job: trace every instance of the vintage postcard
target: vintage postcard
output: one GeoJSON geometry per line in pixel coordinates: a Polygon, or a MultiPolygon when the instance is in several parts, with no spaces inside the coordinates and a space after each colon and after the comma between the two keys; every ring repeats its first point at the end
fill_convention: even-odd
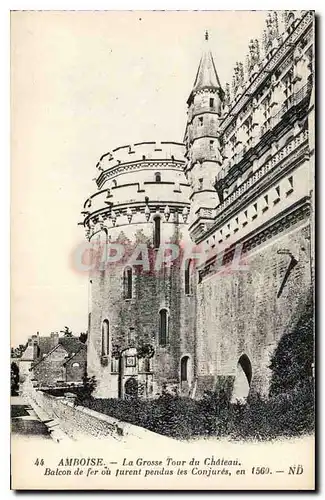
{"type": "Polygon", "coordinates": [[[314,391],[314,262],[315,12],[296,10],[291,11],[23,11],[11,12],[12,298],[11,365],[11,487],[15,490],[315,490],[314,391]]]}

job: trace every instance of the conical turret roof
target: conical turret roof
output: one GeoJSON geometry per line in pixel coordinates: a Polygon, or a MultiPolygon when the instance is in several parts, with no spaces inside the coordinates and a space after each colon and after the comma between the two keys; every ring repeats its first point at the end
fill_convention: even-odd
{"type": "Polygon", "coordinates": [[[194,83],[193,92],[206,88],[212,87],[217,88],[221,87],[218,75],[215,66],[212,54],[210,50],[205,50],[201,58],[200,62],[194,83]]]}
{"type": "Polygon", "coordinates": [[[203,89],[208,88],[220,89],[221,87],[211,50],[210,49],[208,41],[208,35],[206,32],[205,39],[205,46],[201,58],[197,72],[194,84],[189,100],[190,100],[194,93],[198,91],[203,89]]]}

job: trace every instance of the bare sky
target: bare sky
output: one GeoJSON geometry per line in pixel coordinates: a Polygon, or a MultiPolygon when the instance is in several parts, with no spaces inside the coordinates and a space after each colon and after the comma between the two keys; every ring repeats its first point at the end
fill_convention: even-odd
{"type": "Polygon", "coordinates": [[[16,345],[38,330],[43,336],[69,325],[75,334],[87,329],[88,296],[87,277],[72,270],[70,255],[84,240],[84,230],[76,224],[82,220],[80,213],[85,198],[95,189],[96,163],[102,154],[120,145],[150,140],[182,141],[186,117],[186,101],[194,81],[206,30],[210,31],[210,43],[221,84],[231,80],[233,68],[237,60],[244,62],[250,38],[261,38],[266,12],[61,12],[14,12],[11,19],[12,118],[12,344],[16,345]]]}

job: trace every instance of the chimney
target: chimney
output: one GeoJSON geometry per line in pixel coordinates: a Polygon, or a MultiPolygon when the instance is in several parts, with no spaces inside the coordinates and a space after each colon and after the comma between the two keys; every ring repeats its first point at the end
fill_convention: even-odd
{"type": "Polygon", "coordinates": [[[51,337],[51,346],[52,348],[56,346],[58,344],[59,340],[59,336],[58,332],[51,332],[50,339],[51,337]]]}
{"type": "Polygon", "coordinates": [[[33,341],[32,337],[28,337],[28,346],[32,346],[33,345],[33,341]]]}

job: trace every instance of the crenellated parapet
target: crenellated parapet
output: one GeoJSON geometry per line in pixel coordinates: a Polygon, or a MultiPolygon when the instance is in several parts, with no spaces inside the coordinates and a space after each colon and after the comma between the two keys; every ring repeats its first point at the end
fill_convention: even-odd
{"type": "Polygon", "coordinates": [[[102,156],[96,167],[101,172],[96,180],[98,190],[89,196],[85,202],[82,213],[84,219],[82,223],[86,230],[86,236],[89,240],[95,232],[132,225],[139,226],[153,222],[154,217],[160,216],[163,222],[180,224],[187,223],[189,208],[189,185],[184,174],[184,156],[185,148],[183,144],[174,142],[144,142],[132,145],[122,146],[102,156]]]}
{"type": "Polygon", "coordinates": [[[185,148],[184,144],[175,142],[159,142],[149,141],[139,143],[124,145],[114,149],[110,152],[108,152],[102,156],[96,166],[99,174],[96,180],[98,186],[100,189],[107,180],[125,172],[132,170],[132,165],[143,165],[143,168],[154,168],[155,164],[159,165],[159,162],[165,162],[170,159],[170,167],[181,169],[184,161],[185,148]]]}

